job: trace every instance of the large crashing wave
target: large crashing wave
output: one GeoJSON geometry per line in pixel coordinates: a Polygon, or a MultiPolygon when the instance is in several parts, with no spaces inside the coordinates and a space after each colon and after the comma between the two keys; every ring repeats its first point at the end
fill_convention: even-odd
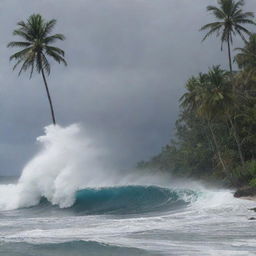
{"type": "Polygon", "coordinates": [[[154,186],[125,186],[123,187],[117,187],[97,189],[85,189],[77,192],[76,196],[76,200],[72,208],[74,210],[79,213],[92,214],[104,214],[108,213],[119,214],[124,214],[137,213],[178,209],[187,205],[198,196],[193,191],[187,190],[171,190],[166,188],[162,188],[154,186]]]}
{"type": "MultiPolygon", "coordinates": [[[[197,199],[198,194],[190,190],[174,190],[153,186],[124,186],[120,187],[112,187],[96,189],[85,189],[77,191],[74,204],[70,207],[65,209],[67,212],[78,215],[103,214],[126,214],[149,213],[161,211],[179,210],[197,199]]],[[[49,211],[49,202],[43,198],[40,204],[36,207],[36,211],[42,214],[46,211],[49,211]]]]}
{"type": "Polygon", "coordinates": [[[95,139],[90,139],[81,128],[76,124],[64,128],[59,126],[49,126],[45,128],[45,135],[36,138],[40,147],[39,151],[24,168],[17,184],[5,185],[0,185],[0,210],[9,210],[34,206],[39,204],[44,197],[51,204],[63,208],[69,208],[75,203],[73,209],[79,211],[99,211],[104,210],[108,211],[120,209],[128,209],[135,212],[135,208],[142,210],[148,207],[154,208],[162,204],[166,206],[169,201],[173,202],[178,200],[177,195],[171,191],[154,187],[143,187],[143,185],[156,185],[157,177],[143,175],[132,173],[119,173],[106,167],[102,157],[103,153],[102,147],[97,146],[95,139]],[[135,185],[135,187],[129,187],[129,185],[135,185]]]}
{"type": "MultiPolygon", "coordinates": [[[[4,185],[0,185],[0,210],[10,210],[34,206],[42,203],[42,198],[51,205],[63,208],[69,208],[82,214],[110,212],[136,212],[151,211],[161,209],[168,209],[183,206],[197,198],[196,194],[190,190],[182,190],[170,185],[171,180],[163,175],[148,173],[148,175],[134,172],[124,173],[118,173],[112,169],[108,169],[103,162],[103,151],[102,147],[97,146],[95,139],[90,139],[78,125],[72,125],[65,128],[51,125],[45,128],[45,134],[37,139],[40,149],[24,168],[20,178],[16,184],[4,185]]],[[[217,202],[219,202],[219,196],[217,196],[217,202]]],[[[189,187],[186,184],[182,187],[189,187]]]]}

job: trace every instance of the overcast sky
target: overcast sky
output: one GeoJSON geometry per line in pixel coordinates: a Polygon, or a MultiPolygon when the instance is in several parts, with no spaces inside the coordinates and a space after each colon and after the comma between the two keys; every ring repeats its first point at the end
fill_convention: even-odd
{"type": "MultiPolygon", "coordinates": [[[[210,65],[219,64],[226,68],[227,64],[226,52],[220,52],[220,42],[214,37],[201,44],[202,34],[198,31],[201,26],[214,20],[205,10],[208,4],[215,4],[216,0],[52,0],[0,0],[0,114],[0,175],[6,174],[10,175],[18,174],[37,148],[35,138],[43,133],[43,127],[51,123],[49,107],[41,77],[36,74],[30,81],[27,73],[17,78],[17,72],[12,72],[12,65],[9,61],[9,57],[13,50],[5,48],[8,42],[15,39],[11,34],[17,22],[25,19],[33,13],[40,13],[47,19],[56,18],[58,22],[55,31],[66,35],[66,40],[57,45],[65,50],[68,67],[53,63],[49,83],[58,122],[64,126],[74,123],[81,123],[91,136],[96,138],[109,149],[109,156],[114,164],[119,167],[133,166],[138,160],[147,159],[160,151],[161,147],[167,144],[173,134],[174,125],[178,112],[178,100],[182,94],[186,80],[192,75],[207,70],[210,65]]],[[[247,0],[245,10],[256,11],[256,0],[247,0]]],[[[235,44],[243,45],[238,39],[235,44]]]]}

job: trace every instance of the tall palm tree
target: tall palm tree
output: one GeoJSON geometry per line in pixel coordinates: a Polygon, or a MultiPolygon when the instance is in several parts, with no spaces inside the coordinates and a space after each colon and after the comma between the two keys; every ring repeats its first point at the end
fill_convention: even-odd
{"type": "Polygon", "coordinates": [[[228,47],[229,65],[230,71],[232,74],[232,63],[231,50],[231,46],[233,42],[233,37],[238,35],[246,42],[245,35],[251,35],[250,31],[246,29],[243,25],[246,24],[251,24],[256,25],[253,19],[254,15],[253,12],[243,12],[242,8],[244,5],[244,0],[218,0],[219,7],[213,6],[207,6],[207,11],[211,12],[215,17],[217,21],[207,24],[201,27],[200,31],[207,31],[206,35],[204,36],[203,41],[207,38],[214,33],[221,37],[221,51],[223,48],[223,43],[227,43],[228,47]]]}
{"type": "Polygon", "coordinates": [[[64,58],[65,52],[61,49],[51,45],[58,40],[63,40],[65,39],[64,35],[60,34],[51,34],[52,30],[53,30],[56,23],[55,19],[46,22],[40,14],[33,14],[28,18],[26,22],[23,21],[17,22],[18,28],[14,30],[13,35],[21,37],[23,41],[14,41],[9,43],[6,47],[16,47],[21,48],[21,50],[10,56],[10,60],[15,60],[16,62],[13,68],[14,69],[21,64],[19,75],[23,72],[30,70],[30,79],[34,72],[34,68],[39,74],[43,74],[42,75],[50,106],[52,119],[54,126],[56,123],[56,121],[51,98],[46,79],[45,74],[50,75],[51,68],[47,57],[50,57],[59,63],[68,64],[64,58]]]}

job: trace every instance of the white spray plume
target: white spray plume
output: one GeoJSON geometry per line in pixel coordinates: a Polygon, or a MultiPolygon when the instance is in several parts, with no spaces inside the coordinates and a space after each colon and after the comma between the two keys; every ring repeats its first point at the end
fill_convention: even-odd
{"type": "Polygon", "coordinates": [[[29,163],[24,168],[17,185],[6,185],[0,186],[0,209],[6,210],[22,207],[27,207],[38,204],[43,196],[53,204],[57,204],[61,207],[67,207],[72,205],[74,201],[75,192],[84,186],[90,186],[95,187],[102,184],[98,184],[99,181],[103,182],[107,176],[109,177],[110,173],[106,174],[106,170],[100,167],[99,161],[100,153],[99,149],[95,147],[95,143],[82,134],[79,125],[75,124],[65,128],[51,125],[45,128],[45,135],[36,138],[40,145],[41,149],[29,163]]]}

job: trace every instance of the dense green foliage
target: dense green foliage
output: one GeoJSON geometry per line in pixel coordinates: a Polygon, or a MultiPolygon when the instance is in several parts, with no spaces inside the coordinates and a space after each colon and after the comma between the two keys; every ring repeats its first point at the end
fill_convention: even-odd
{"type": "MultiPolygon", "coordinates": [[[[249,184],[256,187],[256,34],[251,34],[243,48],[239,48],[235,49],[236,53],[234,60],[239,68],[237,72],[232,72],[232,67],[229,72],[224,70],[219,66],[214,66],[206,73],[201,73],[190,78],[185,85],[186,91],[180,100],[180,112],[178,120],[176,122],[176,136],[168,145],[163,148],[160,154],[147,161],[138,163],[138,169],[156,169],[170,172],[175,175],[181,177],[212,178],[224,180],[226,183],[237,186],[249,184]]],[[[228,7],[233,8],[233,14],[245,17],[253,17],[253,13],[243,13],[239,7],[243,6],[243,1],[236,2],[232,0],[220,0],[219,3],[221,8],[219,9],[212,6],[208,7],[218,18],[224,18],[219,15],[220,9],[225,9],[228,13],[228,7]]],[[[215,29],[208,25],[204,26],[203,29],[210,28],[212,32],[217,32],[221,29],[220,25],[224,26],[223,33],[232,33],[225,30],[225,23],[219,25],[215,29]]],[[[230,40],[230,35],[222,35],[222,42],[230,40]]],[[[242,18],[235,18],[242,23],[252,23],[250,22],[243,22],[242,18]]],[[[241,36],[237,29],[231,31],[236,32],[241,36]]],[[[243,32],[250,32],[242,29],[243,32]]]]}
{"type": "Polygon", "coordinates": [[[30,70],[30,76],[31,78],[35,69],[38,73],[42,74],[51,110],[52,119],[54,124],[56,123],[55,118],[52,102],[49,91],[45,75],[45,71],[49,75],[51,70],[51,66],[47,57],[51,58],[59,63],[67,64],[64,58],[64,51],[61,49],[52,45],[54,43],[59,40],[63,40],[65,39],[64,35],[60,34],[51,34],[56,24],[56,20],[45,21],[40,14],[32,14],[25,23],[24,21],[17,22],[18,28],[14,30],[13,35],[22,38],[22,41],[14,41],[9,43],[6,47],[14,47],[22,49],[10,56],[10,60],[15,60],[16,62],[13,69],[20,65],[21,65],[19,75],[23,72],[30,70]]]}

